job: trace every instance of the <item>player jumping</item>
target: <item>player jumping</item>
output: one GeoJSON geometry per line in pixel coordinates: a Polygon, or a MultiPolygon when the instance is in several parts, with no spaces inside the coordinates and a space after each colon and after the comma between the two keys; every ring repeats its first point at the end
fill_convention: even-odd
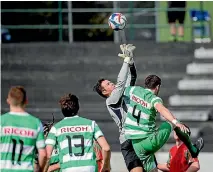
{"type": "Polygon", "coordinates": [[[3,172],[12,172],[16,171],[27,172],[33,172],[34,168],[33,163],[35,151],[37,148],[38,152],[38,163],[41,169],[43,169],[46,161],[46,155],[45,144],[44,140],[43,127],[41,121],[37,118],[33,116],[26,112],[25,113],[25,109],[27,102],[27,97],[26,92],[24,88],[20,86],[16,86],[11,88],[8,95],[7,102],[10,106],[10,112],[6,113],[7,114],[2,115],[1,120],[0,150],[1,154],[1,158],[0,171],[3,172]]]}
{"type": "Polygon", "coordinates": [[[176,145],[171,148],[169,152],[169,158],[166,164],[158,164],[158,169],[159,169],[164,172],[197,172],[200,168],[199,162],[198,158],[192,158],[192,157],[189,151],[186,146],[178,137],[174,131],[174,138],[176,142],[176,145]]]}
{"type": "Polygon", "coordinates": [[[96,160],[94,154],[95,154],[93,146],[93,140],[95,139],[101,147],[103,152],[103,163],[102,172],[110,172],[110,154],[111,156],[110,148],[107,142],[98,126],[95,121],[84,118],[78,116],[79,104],[78,99],[75,95],[69,94],[60,99],[61,110],[65,118],[59,122],[54,125],[51,129],[48,135],[46,142],[47,158],[48,158],[46,168],[45,166],[45,171],[48,169],[50,158],[53,150],[56,144],[58,145],[59,153],[59,159],[61,171],[64,172],[76,171],[81,172],[95,172],[96,168],[96,160]]]}
{"type": "Polygon", "coordinates": [[[145,88],[138,86],[131,86],[126,88],[124,92],[125,101],[128,106],[128,111],[127,116],[124,127],[125,129],[125,137],[132,140],[133,147],[138,156],[143,163],[144,169],[148,172],[152,171],[157,171],[157,166],[154,153],[158,151],[167,141],[173,128],[180,139],[182,140],[189,150],[193,158],[197,157],[200,151],[204,147],[203,139],[199,138],[194,146],[191,142],[188,134],[189,130],[186,126],[182,124],[170,113],[168,109],[163,106],[163,103],[161,98],[157,96],[160,90],[161,80],[158,76],[154,75],[149,75],[145,80],[145,88]],[[163,122],[158,129],[156,126],[156,119],[157,111],[169,122],[163,122]]]}
{"type": "Polygon", "coordinates": [[[120,136],[121,151],[123,155],[126,165],[129,171],[134,172],[142,172],[142,164],[140,160],[137,156],[132,146],[132,144],[130,140],[125,139],[124,135],[123,126],[126,117],[127,109],[127,105],[125,104],[123,94],[126,87],[135,85],[137,75],[136,74],[136,70],[133,59],[133,52],[136,47],[131,44],[126,45],[124,44],[125,45],[120,45],[120,46],[122,53],[117,56],[124,58],[124,62],[118,76],[116,85],[111,82],[111,81],[104,79],[100,79],[94,87],[94,90],[101,96],[105,98],[106,98],[106,102],[107,108],[111,116],[119,128],[120,136]]]}

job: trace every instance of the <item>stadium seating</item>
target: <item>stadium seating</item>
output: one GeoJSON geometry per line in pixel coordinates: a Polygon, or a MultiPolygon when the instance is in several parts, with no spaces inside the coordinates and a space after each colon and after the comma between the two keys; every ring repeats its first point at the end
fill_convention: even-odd
{"type": "MultiPolygon", "coordinates": [[[[105,106],[105,101],[93,91],[93,86],[100,77],[104,77],[114,81],[116,81],[118,73],[122,64],[121,60],[117,55],[120,51],[118,45],[108,42],[102,43],[81,43],[67,44],[63,43],[59,44],[48,43],[30,44],[12,44],[2,45],[2,62],[1,66],[2,72],[2,112],[6,112],[8,108],[5,100],[7,95],[8,90],[11,85],[22,85],[26,87],[29,98],[28,112],[32,113],[39,117],[44,121],[50,120],[52,118],[51,114],[54,113],[57,121],[63,118],[58,105],[59,98],[64,94],[71,92],[79,96],[81,109],[79,115],[84,116],[97,121],[112,146],[113,151],[119,151],[118,130],[111,118],[105,106]]],[[[169,106],[174,113],[181,120],[185,121],[193,130],[193,136],[195,137],[200,134],[200,129],[212,125],[207,120],[209,119],[207,107],[211,106],[213,101],[211,102],[212,97],[210,85],[211,81],[205,86],[202,81],[194,81],[198,83],[196,88],[203,91],[205,96],[209,95],[209,99],[208,106],[191,106],[189,103],[195,101],[194,97],[190,101],[185,97],[183,102],[185,102],[189,105],[181,104],[182,100],[180,96],[197,96],[193,91],[197,91],[193,86],[194,90],[188,90],[187,86],[191,84],[188,79],[196,79],[197,75],[191,73],[186,75],[186,70],[190,64],[202,60],[197,58],[195,60],[193,55],[196,45],[189,43],[167,43],[159,44],[152,42],[135,42],[137,48],[135,54],[135,60],[138,73],[137,85],[143,85],[144,78],[150,74],[156,74],[160,76],[163,81],[160,95],[163,99],[165,104],[169,106]],[[194,108],[193,115],[191,112],[194,108]]],[[[212,78],[203,77],[202,79],[211,80],[212,78]]],[[[172,138],[168,143],[173,143],[172,138]]],[[[162,121],[158,119],[158,124],[162,121]]],[[[202,130],[205,134],[207,130],[202,130]]]]}
{"type": "Polygon", "coordinates": [[[212,135],[213,131],[213,126],[211,121],[213,105],[213,64],[213,48],[206,48],[201,47],[194,50],[194,59],[191,63],[187,65],[186,70],[186,74],[183,79],[179,81],[177,85],[178,89],[177,93],[169,97],[169,105],[172,110],[177,117],[182,121],[188,125],[197,127],[198,131],[194,131],[193,136],[194,141],[196,137],[202,136],[208,138],[205,144],[204,151],[210,150],[213,151],[213,139],[212,135]],[[205,129],[208,125],[208,130],[205,129]]]}

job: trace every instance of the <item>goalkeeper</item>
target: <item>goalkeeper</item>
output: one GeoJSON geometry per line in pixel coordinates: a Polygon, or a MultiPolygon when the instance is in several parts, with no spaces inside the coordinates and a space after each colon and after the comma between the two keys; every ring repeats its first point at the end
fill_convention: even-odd
{"type": "Polygon", "coordinates": [[[118,76],[116,85],[110,81],[106,79],[100,79],[94,87],[94,91],[95,91],[102,97],[106,98],[106,102],[107,108],[111,116],[119,128],[120,134],[120,138],[119,138],[121,146],[121,151],[123,155],[126,165],[129,171],[134,172],[142,172],[142,164],[140,160],[137,156],[134,150],[132,145],[131,140],[129,140],[125,139],[124,134],[123,127],[127,112],[127,105],[125,104],[123,94],[126,87],[135,85],[137,75],[136,74],[136,70],[133,59],[133,52],[136,47],[131,44],[126,45],[125,44],[121,45],[120,46],[122,53],[117,56],[124,58],[124,62],[118,76]]]}
{"type": "Polygon", "coordinates": [[[143,163],[143,166],[146,172],[157,172],[157,166],[154,153],[158,151],[167,141],[173,128],[179,138],[187,147],[193,158],[196,158],[204,145],[203,139],[199,138],[194,146],[191,142],[188,135],[189,131],[188,127],[182,124],[170,113],[168,109],[163,106],[163,103],[161,98],[157,96],[160,90],[161,80],[158,76],[154,75],[149,75],[145,80],[145,88],[137,86],[131,86],[126,88],[124,92],[125,102],[129,105],[124,127],[125,131],[125,137],[132,140],[132,143],[135,151],[138,156],[143,163]],[[156,126],[156,119],[157,111],[169,122],[163,122],[158,129],[156,126]]]}

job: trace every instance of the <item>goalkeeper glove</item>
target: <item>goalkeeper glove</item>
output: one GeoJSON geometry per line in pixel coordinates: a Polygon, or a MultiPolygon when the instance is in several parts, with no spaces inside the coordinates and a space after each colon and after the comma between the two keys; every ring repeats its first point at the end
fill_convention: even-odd
{"type": "Polygon", "coordinates": [[[120,53],[117,55],[125,60],[123,61],[129,64],[133,64],[133,58],[134,54],[133,53],[136,47],[132,44],[129,44],[125,45],[127,44],[123,44],[119,46],[121,47],[120,48],[122,52],[122,54],[120,53]]]}

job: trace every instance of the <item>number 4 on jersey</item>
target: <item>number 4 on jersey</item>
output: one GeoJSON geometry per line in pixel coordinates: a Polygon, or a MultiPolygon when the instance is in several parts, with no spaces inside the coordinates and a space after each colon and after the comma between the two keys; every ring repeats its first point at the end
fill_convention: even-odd
{"type": "Polygon", "coordinates": [[[134,105],[133,109],[132,116],[137,119],[137,123],[139,126],[141,114],[141,111],[138,111],[137,117],[135,114],[135,111],[137,107],[137,105],[134,105]]]}

